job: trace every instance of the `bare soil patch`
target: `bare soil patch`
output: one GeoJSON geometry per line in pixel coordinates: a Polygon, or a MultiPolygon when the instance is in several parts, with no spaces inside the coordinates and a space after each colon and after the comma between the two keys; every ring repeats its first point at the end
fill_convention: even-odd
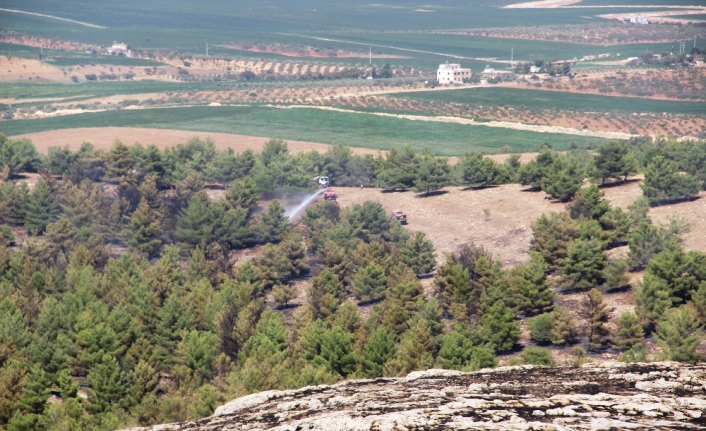
{"type": "Polygon", "coordinates": [[[394,209],[399,209],[407,213],[408,219],[408,228],[412,231],[424,231],[433,242],[441,260],[445,260],[443,253],[457,251],[459,247],[472,242],[483,245],[497,255],[504,265],[512,265],[516,263],[529,261],[528,251],[532,234],[530,226],[542,213],[553,211],[564,211],[564,205],[545,199],[546,195],[540,192],[523,192],[521,186],[514,184],[475,190],[464,190],[460,187],[447,187],[448,193],[425,197],[420,197],[413,192],[383,193],[377,188],[336,188],[340,204],[346,206],[355,203],[361,204],[366,201],[379,202],[388,212],[394,209]],[[486,207],[490,211],[487,221],[483,211],[486,207]]]}
{"type": "MultiPolygon", "coordinates": [[[[186,143],[190,138],[197,137],[203,139],[210,138],[214,140],[216,148],[220,149],[231,148],[237,153],[250,149],[256,152],[262,151],[268,138],[251,136],[230,134],[143,128],[105,127],[107,128],[83,128],[41,132],[16,136],[12,139],[27,137],[32,140],[38,151],[46,154],[49,147],[66,146],[73,150],[79,149],[83,142],[90,142],[98,149],[109,150],[117,138],[127,144],[139,142],[145,145],[155,144],[160,149],[186,143]]],[[[315,150],[321,152],[326,152],[330,145],[310,142],[288,140],[287,144],[290,152],[301,152],[315,150]]],[[[377,150],[361,148],[351,148],[357,154],[378,154],[377,150]]]]}
{"type": "Polygon", "coordinates": [[[539,0],[541,1],[528,2],[513,4],[502,7],[508,9],[516,9],[539,8],[557,8],[581,2],[583,0],[539,0]]]}

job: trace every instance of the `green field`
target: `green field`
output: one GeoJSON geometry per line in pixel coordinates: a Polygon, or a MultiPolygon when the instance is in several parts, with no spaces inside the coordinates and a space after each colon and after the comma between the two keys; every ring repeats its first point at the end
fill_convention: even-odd
{"type": "Polygon", "coordinates": [[[147,127],[208,132],[230,133],[327,143],[341,143],[347,145],[385,150],[395,146],[411,145],[419,150],[429,146],[436,154],[447,156],[459,155],[469,150],[475,150],[494,153],[507,144],[515,151],[527,152],[539,150],[544,142],[550,142],[555,149],[566,149],[574,142],[580,145],[590,142],[602,142],[602,139],[567,135],[540,133],[467,125],[423,122],[353,113],[332,112],[313,109],[281,109],[252,106],[248,107],[196,107],[104,112],[34,120],[16,120],[0,123],[0,132],[9,136],[58,129],[90,127],[147,127]]]}
{"type": "MultiPolygon", "coordinates": [[[[319,0],[280,0],[275,2],[214,0],[197,3],[185,0],[162,2],[154,0],[126,0],[117,4],[109,0],[47,2],[43,0],[5,0],[2,7],[40,13],[81,21],[107,28],[94,28],[47,18],[0,11],[0,25],[5,29],[56,39],[71,40],[106,46],[117,40],[143,50],[169,50],[205,53],[205,45],[209,43],[212,56],[230,52],[218,46],[232,42],[292,43],[345,48],[357,47],[366,50],[370,46],[387,54],[404,54],[412,58],[389,61],[397,65],[430,68],[456,56],[469,58],[490,57],[509,59],[510,48],[515,48],[515,60],[530,60],[537,57],[554,58],[569,58],[601,52],[620,52],[624,55],[650,50],[658,53],[662,48],[650,44],[604,48],[571,44],[429,34],[409,33],[428,30],[593,23],[596,14],[630,12],[630,9],[593,8],[589,9],[501,9],[503,5],[515,2],[511,0],[447,0],[441,3],[421,6],[404,0],[391,0],[383,4],[357,0],[334,2],[319,0]],[[310,37],[334,39],[338,41],[326,41],[310,37]],[[399,48],[428,52],[408,52],[399,48]],[[419,8],[432,12],[420,12],[419,8]]],[[[260,58],[270,57],[264,54],[237,51],[238,55],[260,58]]],[[[306,60],[354,63],[361,60],[317,59],[306,60]]],[[[467,64],[474,68],[482,66],[469,60],[467,64]]]]}
{"type": "Polygon", "coordinates": [[[530,108],[609,112],[613,111],[626,112],[641,112],[660,113],[664,112],[697,115],[706,115],[706,107],[703,102],[686,102],[654,100],[625,97],[605,96],[590,94],[567,93],[550,91],[501,88],[473,88],[475,89],[451,90],[389,94],[386,96],[425,101],[449,102],[476,105],[509,106],[530,108]]]}
{"type": "Polygon", "coordinates": [[[212,83],[178,83],[154,81],[121,81],[119,82],[82,82],[78,84],[37,84],[21,83],[3,84],[2,93],[4,97],[10,97],[19,99],[38,98],[89,97],[105,97],[119,94],[123,95],[166,92],[175,91],[205,90],[223,88],[226,84],[212,83]]]}

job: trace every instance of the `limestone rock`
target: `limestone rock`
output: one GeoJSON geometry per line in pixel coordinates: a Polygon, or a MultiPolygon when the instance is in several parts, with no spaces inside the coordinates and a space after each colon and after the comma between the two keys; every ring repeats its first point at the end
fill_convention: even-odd
{"type": "Polygon", "coordinates": [[[447,370],[430,370],[412,373],[404,378],[385,378],[348,381],[333,385],[312,386],[295,390],[262,392],[237,399],[217,408],[213,416],[194,421],[144,428],[134,428],[129,431],[246,431],[264,430],[273,431],[384,431],[481,430],[664,429],[689,430],[706,428],[706,366],[689,366],[667,362],[663,363],[632,364],[614,363],[587,364],[579,368],[549,368],[528,366],[502,367],[469,373],[447,370]]]}

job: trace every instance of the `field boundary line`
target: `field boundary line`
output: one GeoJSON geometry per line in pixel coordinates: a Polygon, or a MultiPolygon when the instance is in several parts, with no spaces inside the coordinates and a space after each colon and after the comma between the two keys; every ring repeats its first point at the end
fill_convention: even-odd
{"type": "Polygon", "coordinates": [[[474,126],[480,126],[509,129],[542,133],[562,134],[609,139],[627,139],[639,136],[621,132],[606,132],[592,131],[587,129],[581,130],[574,128],[557,126],[539,125],[533,125],[515,122],[494,120],[485,122],[478,122],[472,119],[467,119],[449,116],[424,116],[404,114],[397,114],[377,112],[368,112],[321,106],[293,105],[263,105],[265,106],[280,109],[314,109],[337,112],[370,115],[414,121],[419,121],[445,123],[451,123],[474,126]]]}
{"type": "Polygon", "coordinates": [[[41,17],[53,19],[63,21],[93,28],[97,28],[104,29],[109,28],[107,27],[98,25],[84,22],[55,16],[46,14],[42,14],[38,13],[4,8],[0,8],[0,11],[7,12],[23,14],[41,17]]]}

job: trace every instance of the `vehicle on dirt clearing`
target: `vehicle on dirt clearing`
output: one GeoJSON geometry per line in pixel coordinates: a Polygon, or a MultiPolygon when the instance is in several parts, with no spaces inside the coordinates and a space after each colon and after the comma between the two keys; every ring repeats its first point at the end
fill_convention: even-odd
{"type": "Polygon", "coordinates": [[[328,176],[318,176],[313,178],[313,181],[317,183],[319,186],[324,187],[328,187],[330,184],[330,180],[328,176]]]}
{"type": "Polygon", "coordinates": [[[324,193],[324,200],[327,201],[331,201],[336,202],[337,200],[337,195],[335,191],[335,190],[329,188],[328,187],[324,193]]]}
{"type": "Polygon", "coordinates": [[[390,217],[394,220],[400,221],[401,224],[407,224],[407,217],[405,213],[403,211],[399,210],[394,210],[390,212],[390,217]]]}

